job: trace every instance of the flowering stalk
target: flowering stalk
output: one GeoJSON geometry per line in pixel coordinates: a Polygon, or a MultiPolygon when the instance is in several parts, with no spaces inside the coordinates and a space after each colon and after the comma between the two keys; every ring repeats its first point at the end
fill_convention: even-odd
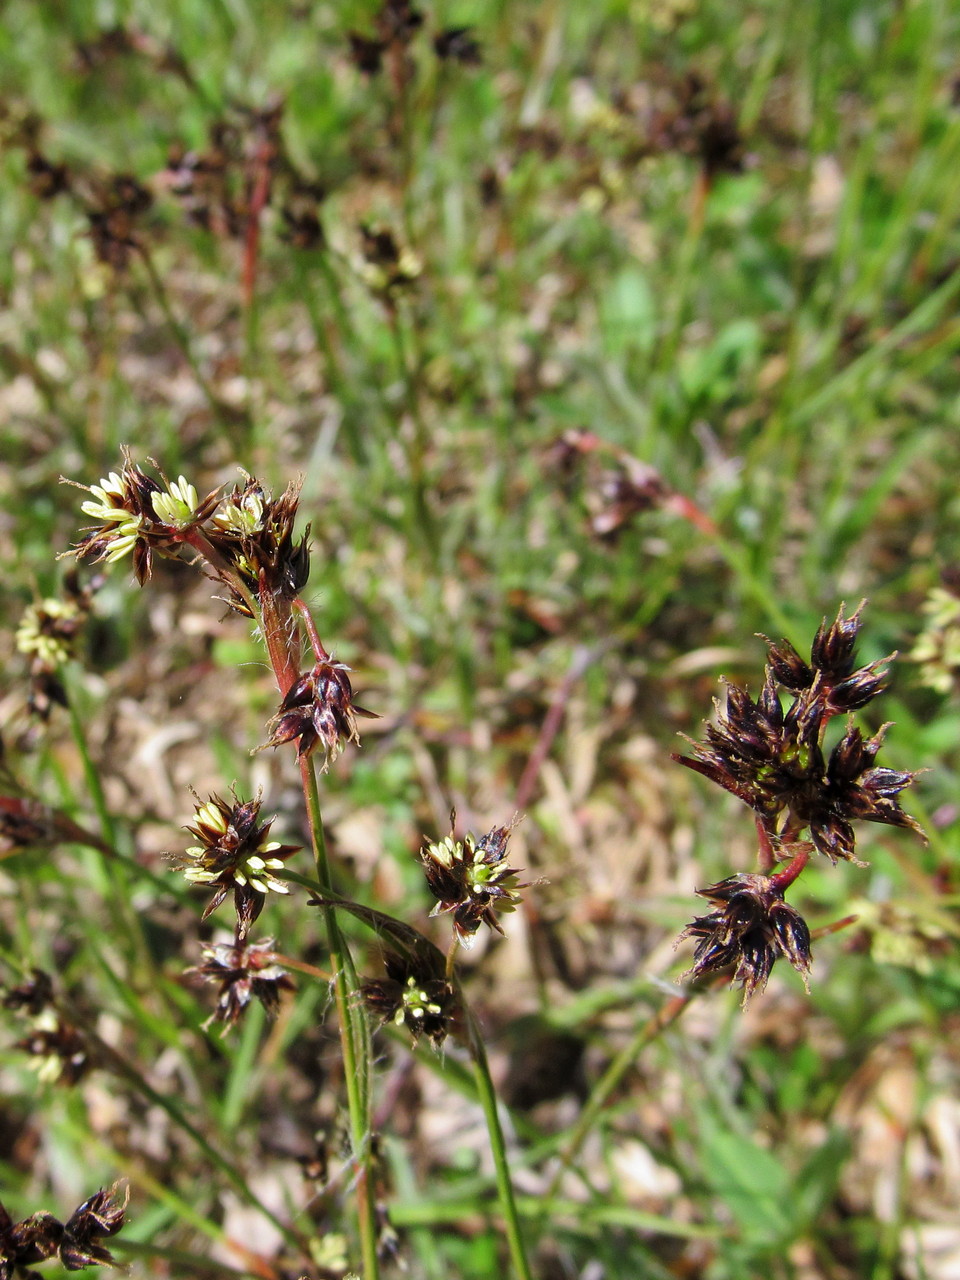
{"type": "Polygon", "coordinates": [[[468,1013],[468,1042],[474,1066],[474,1075],[486,1122],[494,1164],[499,1199],[504,1216],[505,1226],[512,1263],[518,1280],[532,1280],[513,1189],[505,1142],[497,1105],[497,1097],[490,1072],[482,1035],[472,1014],[468,1013]]]}
{"type": "MultiPolygon", "coordinates": [[[[377,1250],[378,1230],[373,1181],[373,1160],[370,1087],[372,1052],[369,1029],[360,1003],[360,984],[349,948],[340,930],[334,906],[325,903],[322,908],[334,972],[334,989],[337,1008],[354,1159],[356,1163],[356,1179],[358,1219],[365,1280],[375,1280],[379,1273],[377,1250]]],[[[314,763],[310,755],[300,759],[301,778],[306,801],[318,882],[325,893],[333,890],[314,763]]]]}
{"type": "Polygon", "coordinates": [[[785,901],[785,892],[799,877],[814,852],[858,865],[854,822],[869,821],[923,832],[918,823],[900,807],[898,796],[917,776],[875,765],[887,725],[866,739],[851,717],[883,691],[891,655],[858,668],[855,651],[862,606],[847,618],[842,605],[833,623],[822,622],[806,661],[787,640],[767,641],[769,653],[763,688],[755,702],[743,688],[728,686],[726,705],[706,728],[705,743],[692,742],[692,755],[673,758],[730,792],[753,811],[759,840],[757,873],[738,873],[696,892],[713,906],[711,913],[696,917],[679,936],[695,940],[694,963],[687,973],[694,978],[730,970],[743,991],[744,1005],[765,987],[776,960],[786,959],[807,983],[811,965],[810,930],[798,911],[785,901]],[[846,730],[829,755],[824,748],[827,725],[836,716],[847,716],[846,730]]]}
{"type": "MultiPolygon", "coordinates": [[[[428,1004],[425,1011],[439,1021],[434,1043],[439,1043],[445,1033],[443,1018],[449,1017],[451,1030],[460,1022],[472,1060],[478,1093],[484,1113],[510,1253],[517,1280],[532,1280],[511,1179],[505,1140],[481,1030],[461,991],[455,973],[455,957],[459,947],[472,948],[481,925],[502,934],[498,913],[512,912],[521,900],[519,889],[529,886],[518,882],[519,872],[506,864],[508,842],[518,816],[508,825],[495,827],[477,839],[469,831],[461,841],[455,837],[456,814],[451,814],[451,833],[440,841],[426,843],[419,854],[427,883],[437,902],[430,915],[446,914],[452,919],[452,940],[444,965],[443,987],[451,994],[449,1016],[442,1004],[428,1004]]],[[[434,991],[440,986],[439,976],[433,982],[434,991]]]]}
{"type": "MultiPolygon", "coordinates": [[[[212,578],[227,590],[227,604],[259,627],[281,697],[271,747],[298,738],[298,757],[318,880],[325,894],[333,890],[312,750],[322,743],[328,765],[346,740],[358,738],[351,689],[345,666],[329,658],[300,594],[309,574],[309,527],[298,541],[293,537],[300,487],[294,484],[275,500],[253,476],[224,496],[218,488],[202,499],[184,477],[160,483],[135,465],[125,451],[122,468],[93,487],[81,510],[97,522],[72,550],[78,559],[113,562],[131,554],[140,585],[150,579],[154,555],[178,558],[186,547],[197,553],[212,578]],[[312,671],[301,675],[301,634],[297,619],[303,620],[318,661],[312,671]]],[[[259,800],[232,803],[215,796],[199,802],[193,825],[188,828],[198,841],[181,863],[191,881],[209,886],[215,893],[204,914],[216,909],[232,891],[237,919],[234,947],[208,957],[205,975],[222,981],[219,1011],[225,1020],[237,1018],[252,994],[271,1005],[284,985],[284,974],[266,969],[264,959],[246,939],[250,927],[259,914],[268,891],[286,892],[286,886],[272,874],[295,849],[267,840],[269,825],[258,823],[259,800]]],[[[374,1203],[369,1085],[371,1050],[355,967],[331,906],[324,906],[338,1013],[356,1178],[359,1231],[365,1280],[378,1280],[377,1225],[374,1203]]]]}

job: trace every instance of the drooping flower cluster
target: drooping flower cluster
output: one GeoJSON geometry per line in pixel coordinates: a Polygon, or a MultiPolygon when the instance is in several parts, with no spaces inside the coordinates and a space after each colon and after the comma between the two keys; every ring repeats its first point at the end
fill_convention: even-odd
{"type": "Polygon", "coordinates": [[[264,823],[259,822],[260,798],[243,802],[234,794],[233,804],[214,794],[207,802],[198,801],[193,823],[186,825],[186,830],[196,837],[200,844],[187,848],[177,864],[189,882],[211,886],[216,891],[202,914],[204,920],[223,903],[232,890],[237,917],[237,942],[244,942],[251,925],[260,916],[268,891],[286,894],[289,888],[272,873],[282,868],[284,860],[301,847],[268,840],[268,835],[274,819],[264,823]]]}
{"type": "Polygon", "coordinates": [[[525,886],[518,884],[519,871],[505,864],[507,844],[516,819],[510,826],[493,828],[478,840],[469,832],[462,842],[455,839],[452,833],[439,842],[426,844],[421,850],[420,857],[430,890],[439,901],[430,914],[451,913],[456,937],[463,946],[471,947],[481,923],[503,934],[497,913],[513,911],[521,899],[517,890],[525,886]]]}
{"type": "Polygon", "coordinates": [[[883,690],[891,655],[858,668],[855,650],[862,606],[847,619],[842,605],[833,623],[822,622],[806,662],[788,641],[768,642],[769,656],[763,689],[755,702],[745,690],[728,685],[726,706],[706,728],[706,743],[693,743],[693,754],[673,758],[730,791],[753,810],[760,835],[761,872],[770,873],[778,860],[790,863],[781,873],[734,876],[700,892],[718,909],[693,921],[680,937],[697,939],[692,976],[732,967],[747,999],[765,986],[775,960],[785,956],[806,980],[810,965],[809,930],[799,914],[782,899],[785,888],[800,874],[812,851],[857,864],[855,822],[869,821],[923,832],[915,820],[901,809],[898,797],[917,775],[877,766],[876,759],[888,725],[866,739],[849,714],[864,707],[883,690]],[[824,734],[832,717],[849,715],[845,731],[828,755],[824,748],[824,734]]]}
{"type": "Polygon", "coordinates": [[[270,1018],[279,1012],[282,991],[295,991],[295,985],[273,955],[274,939],[268,938],[257,944],[237,941],[233,944],[217,943],[202,948],[203,963],[194,970],[207,980],[219,984],[217,1007],[208,1022],[217,1021],[225,1024],[225,1031],[237,1023],[253,999],[259,1000],[270,1018]]]}
{"type": "Polygon", "coordinates": [[[358,714],[373,718],[376,714],[354,704],[352,687],[348,674],[350,667],[328,658],[317,662],[312,669],[300,675],[287,692],[272,722],[274,726],[272,736],[265,746],[274,747],[296,740],[298,744],[298,760],[308,756],[320,745],[324,753],[324,769],[336,759],[346,742],[360,743],[356,718],[358,714]]]}
{"type": "Polygon", "coordinates": [[[366,980],[361,987],[361,993],[368,1008],[381,1019],[381,1025],[388,1023],[406,1027],[416,1041],[425,1034],[437,1049],[457,1024],[459,1007],[454,987],[446,977],[442,955],[425,951],[406,957],[388,950],[383,957],[387,978],[366,980]]]}
{"type": "Polygon", "coordinates": [[[57,1256],[66,1270],[75,1271],[91,1266],[115,1266],[115,1260],[99,1240],[118,1234],[123,1226],[130,1189],[119,1199],[120,1183],[108,1189],[101,1189],[77,1208],[65,1224],[48,1212],[40,1211],[16,1223],[0,1203],[0,1280],[40,1280],[40,1273],[29,1269],[33,1264],[57,1256]]]}
{"type": "Polygon", "coordinates": [[[784,957],[800,973],[806,985],[811,963],[809,930],[801,915],[784,900],[784,887],[777,877],[758,874],[738,874],[696,893],[707,899],[717,908],[708,915],[695,918],[685,929],[679,939],[696,938],[694,964],[685,976],[697,978],[735,965],[733,979],[742,985],[745,1004],[752,995],[764,989],[775,961],[784,957]]]}

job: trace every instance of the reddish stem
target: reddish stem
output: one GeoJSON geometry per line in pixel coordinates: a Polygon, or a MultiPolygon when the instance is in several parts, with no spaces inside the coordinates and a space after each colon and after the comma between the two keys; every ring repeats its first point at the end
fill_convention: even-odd
{"type": "Polygon", "coordinates": [[[253,304],[259,249],[260,227],[261,214],[269,198],[271,182],[271,150],[269,142],[261,142],[254,160],[255,175],[248,207],[243,264],[243,293],[245,309],[249,312],[253,304]]]}
{"type": "Polygon", "coordinates": [[[290,603],[274,595],[266,585],[264,570],[260,571],[259,602],[264,640],[280,693],[283,698],[300,676],[298,655],[294,640],[296,631],[292,624],[290,603]]]}
{"type": "Polygon", "coordinates": [[[770,877],[772,885],[782,893],[799,877],[809,861],[811,852],[810,847],[808,846],[800,849],[785,868],[770,877]]]}
{"type": "Polygon", "coordinates": [[[318,661],[322,663],[328,661],[330,656],[321,641],[313,618],[309,608],[300,596],[293,601],[293,607],[300,615],[310,640],[313,649],[318,661]]]}
{"type": "Polygon", "coordinates": [[[776,866],[777,860],[773,847],[770,834],[765,827],[762,817],[755,813],[755,820],[759,841],[759,851],[758,858],[760,871],[765,874],[769,873],[776,866]]]}

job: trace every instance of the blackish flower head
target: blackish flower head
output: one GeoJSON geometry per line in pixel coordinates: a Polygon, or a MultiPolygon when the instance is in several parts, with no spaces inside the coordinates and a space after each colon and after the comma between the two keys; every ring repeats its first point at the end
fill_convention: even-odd
{"type": "Polygon", "coordinates": [[[798,811],[798,816],[809,823],[812,839],[818,850],[831,858],[856,861],[853,821],[868,821],[910,829],[923,836],[921,826],[899,806],[898,795],[915,780],[916,774],[877,767],[874,763],[888,726],[884,725],[871,739],[864,739],[859,729],[851,724],[830,755],[822,785],[813,792],[807,809],[798,811]]]}
{"type": "Polygon", "coordinates": [[[815,847],[832,859],[856,860],[853,821],[873,821],[920,831],[916,822],[901,810],[897,796],[917,775],[879,768],[874,763],[884,732],[866,741],[852,724],[826,760],[823,743],[827,722],[843,711],[865,705],[883,688],[890,656],[856,668],[854,647],[860,610],[847,620],[842,605],[833,624],[820,626],[808,666],[787,641],[767,642],[770,652],[764,688],[755,703],[744,690],[729,686],[726,706],[705,729],[705,744],[694,743],[692,756],[674,758],[731,792],[755,811],[768,837],[795,840],[805,827],[815,847]],[[783,706],[779,685],[793,695],[788,706],[783,706]]]}
{"type": "Polygon", "coordinates": [[[118,1233],[124,1225],[125,1212],[129,1196],[129,1188],[121,1201],[118,1197],[119,1183],[108,1190],[101,1189],[78,1207],[63,1228],[63,1235],[59,1250],[60,1258],[66,1270],[75,1271],[92,1265],[113,1266],[116,1262],[107,1249],[99,1242],[102,1237],[109,1237],[118,1233]]]}
{"type": "Polygon", "coordinates": [[[444,972],[442,957],[435,960],[428,955],[406,958],[388,951],[383,957],[387,978],[364,981],[361,986],[361,994],[368,1008],[381,1019],[381,1025],[390,1022],[398,1026],[406,1026],[416,1042],[423,1035],[427,1035],[437,1049],[455,1026],[459,1009],[455,993],[444,972]]]}
{"type": "Polygon", "coordinates": [[[324,752],[324,769],[336,759],[346,742],[360,743],[356,718],[358,714],[372,717],[376,714],[355,705],[347,665],[328,658],[317,663],[311,670],[302,674],[289,689],[272,721],[273,733],[266,746],[275,747],[294,740],[298,741],[298,758],[306,758],[319,744],[324,752]]]}
{"type": "Polygon", "coordinates": [[[381,40],[386,45],[394,43],[404,45],[410,42],[416,32],[423,24],[423,14],[412,6],[409,0],[384,0],[375,18],[376,27],[381,40]]]}
{"type": "Polygon", "coordinates": [[[84,1077],[91,1066],[86,1038],[80,1030],[59,1018],[50,1010],[45,1010],[38,1018],[36,1027],[28,1036],[16,1042],[15,1047],[31,1056],[40,1080],[50,1083],[57,1082],[67,1085],[75,1084],[84,1077]]]}
{"type": "Polygon", "coordinates": [[[775,878],[756,874],[739,874],[697,892],[717,908],[708,915],[695,918],[680,935],[678,942],[688,937],[696,939],[694,964],[683,977],[699,978],[734,966],[733,980],[741,984],[745,1005],[754,994],[763,991],[777,958],[785,958],[800,973],[806,986],[811,964],[810,937],[808,927],[799,913],[784,900],[782,890],[775,878]]]}
{"type": "Polygon", "coordinates": [[[71,183],[70,171],[66,165],[52,161],[38,150],[34,149],[28,154],[26,168],[28,179],[28,187],[32,194],[41,200],[50,200],[62,193],[69,191],[71,183]]]}
{"type": "Polygon", "coordinates": [[[362,225],[361,229],[363,261],[360,270],[368,285],[379,293],[390,295],[413,283],[422,274],[423,266],[421,260],[413,250],[401,246],[391,230],[387,227],[362,225]]]}
{"type": "Polygon", "coordinates": [[[728,684],[726,708],[717,712],[716,723],[706,725],[706,745],[695,743],[693,757],[674,757],[679,762],[711,779],[760,813],[774,816],[783,809],[798,778],[804,775],[805,765],[795,738],[786,722],[770,668],[760,697],[755,703],[746,691],[728,684]]]}
{"type": "MultiPolygon", "coordinates": [[[[244,487],[237,486],[219,503],[205,531],[212,545],[240,575],[251,592],[258,595],[263,590],[278,598],[292,600],[299,594],[309,577],[309,525],[297,542],[293,535],[299,504],[300,484],[291,484],[279,499],[274,499],[255,477],[247,477],[244,487]]],[[[249,612],[241,602],[235,606],[242,612],[249,612]]]]}
{"type": "Polygon", "coordinates": [[[56,826],[47,809],[37,802],[17,796],[0,795],[0,853],[52,844],[56,837],[56,826]]]}
{"type": "Polygon", "coordinates": [[[381,40],[369,38],[359,33],[349,31],[348,36],[350,44],[351,59],[358,70],[367,75],[375,75],[381,70],[383,55],[386,47],[381,40]]]}
{"type": "Polygon", "coordinates": [[[811,663],[814,669],[821,672],[826,680],[833,682],[841,681],[851,674],[855,667],[855,647],[860,625],[861,604],[849,618],[844,618],[844,605],[840,606],[836,619],[830,625],[824,618],[811,646],[811,663]]]}
{"type": "Polygon", "coordinates": [[[30,979],[6,990],[3,995],[2,1004],[4,1008],[21,1011],[36,1018],[53,1002],[53,983],[49,975],[38,968],[33,968],[30,979]]]}
{"type": "Polygon", "coordinates": [[[425,845],[419,854],[429,887],[438,901],[431,914],[452,913],[455,936],[463,946],[471,947],[481,923],[499,932],[503,932],[496,913],[513,911],[520,900],[517,870],[505,865],[507,843],[516,820],[508,827],[496,827],[478,840],[469,832],[462,842],[455,839],[452,833],[439,842],[425,845]]]}
{"type": "Polygon", "coordinates": [[[36,1213],[15,1224],[4,1207],[0,1203],[0,1280],[11,1280],[15,1277],[35,1277],[38,1273],[25,1271],[26,1267],[51,1257],[56,1253],[63,1235],[63,1225],[49,1212],[36,1213]]]}
{"type": "Polygon", "coordinates": [[[469,26],[446,28],[435,36],[433,42],[435,54],[442,60],[450,60],[458,62],[463,65],[478,66],[482,63],[482,52],[480,44],[473,36],[473,28],[469,26]]]}
{"type": "Polygon", "coordinates": [[[813,683],[814,673],[810,666],[803,660],[789,641],[784,638],[777,644],[765,636],[760,636],[767,642],[769,667],[776,682],[792,692],[799,692],[808,688],[813,683]]]}
{"type": "Polygon", "coordinates": [[[824,618],[812,644],[810,664],[805,663],[791,644],[785,639],[776,644],[763,636],[768,646],[770,667],[776,680],[791,692],[804,695],[812,720],[826,718],[863,707],[884,689],[888,663],[897,655],[892,654],[857,669],[855,647],[860,625],[862,603],[850,618],[844,618],[844,605],[840,606],[836,619],[830,625],[824,618]]]}
{"type": "Polygon", "coordinates": [[[48,1212],[38,1212],[15,1224],[5,1208],[0,1203],[0,1280],[37,1280],[39,1273],[25,1270],[31,1264],[44,1261],[58,1253],[65,1270],[74,1271],[93,1265],[116,1265],[112,1255],[98,1242],[101,1237],[114,1235],[122,1228],[129,1190],[121,1203],[117,1197],[119,1183],[108,1191],[101,1189],[77,1208],[65,1225],[48,1212]]]}
{"type": "Polygon", "coordinates": [[[225,1030],[237,1024],[252,999],[258,1000],[271,1018],[279,1012],[282,992],[295,990],[295,985],[283,968],[275,962],[273,955],[274,939],[266,939],[260,943],[213,944],[202,948],[204,963],[193,970],[209,981],[219,983],[217,1010],[210,1020],[225,1023],[225,1030]]]}
{"type": "Polygon", "coordinates": [[[259,823],[260,797],[243,803],[235,794],[232,803],[215,795],[205,802],[198,801],[193,823],[186,825],[186,830],[198,839],[200,844],[187,848],[177,864],[190,882],[212,886],[216,891],[202,914],[204,919],[221,904],[232,889],[237,913],[237,939],[241,943],[262,910],[267,892],[288,893],[288,887],[273,875],[300,846],[286,845],[267,839],[274,818],[265,823],[259,823]]]}

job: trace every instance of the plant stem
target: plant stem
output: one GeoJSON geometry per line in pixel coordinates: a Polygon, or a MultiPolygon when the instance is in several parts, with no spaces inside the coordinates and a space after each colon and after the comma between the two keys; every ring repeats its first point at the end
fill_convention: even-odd
{"type": "MultiPolygon", "coordinates": [[[[544,1214],[547,1213],[558,1192],[561,1179],[576,1157],[593,1124],[609,1097],[632,1066],[641,1050],[681,1016],[691,1001],[699,992],[699,988],[693,988],[671,998],[649,1019],[641,1026],[630,1041],[611,1062],[595,1086],[575,1125],[561,1158],[560,1166],[546,1194],[544,1214]]],[[[726,975],[721,975],[721,981],[730,981],[726,975]]]]}
{"type": "Polygon", "coordinates": [[[504,1218],[508,1243],[515,1273],[519,1280],[532,1280],[512,1185],[503,1132],[498,1111],[496,1094],[491,1077],[485,1048],[480,1030],[472,1013],[468,1012],[469,1046],[472,1057],[478,1093],[485,1116],[494,1163],[499,1199],[504,1218]]]}
{"type": "MultiPolygon", "coordinates": [[[[322,907],[334,971],[334,989],[337,1008],[354,1159],[356,1166],[356,1189],[359,1230],[365,1280],[377,1280],[379,1272],[377,1249],[378,1232],[373,1179],[373,1153],[371,1140],[369,1075],[371,1056],[369,1034],[365,1015],[359,1002],[357,975],[349,949],[339,927],[334,907],[326,902],[322,907]]],[[[311,832],[318,881],[326,893],[332,888],[315,767],[311,756],[300,761],[301,776],[311,832]]]]}
{"type": "MultiPolygon", "coordinates": [[[[198,1148],[227,1179],[244,1201],[261,1213],[282,1235],[287,1241],[307,1253],[306,1242],[293,1228],[286,1224],[262,1202],[233,1163],[219,1152],[181,1110],[179,1104],[153,1087],[133,1064],[94,1032],[85,1031],[86,1037],[102,1065],[127,1082],[145,1099],[163,1110],[180,1129],[191,1138],[198,1148]]],[[[83,1025],[83,1014],[62,998],[59,1003],[69,1020],[78,1025],[83,1025]]]]}
{"type": "MultiPolygon", "coordinates": [[[[378,1229],[376,1215],[370,1111],[370,1070],[372,1055],[369,1030],[359,997],[359,981],[349,948],[341,932],[333,906],[326,902],[322,907],[331,957],[353,1152],[356,1169],[356,1198],[364,1280],[377,1280],[379,1273],[377,1250],[378,1229]]],[[[259,598],[262,631],[279,690],[284,696],[299,676],[300,633],[293,624],[292,611],[294,607],[317,646],[325,653],[308,607],[299,599],[294,606],[272,594],[262,580],[259,598]]],[[[325,896],[334,891],[322,817],[316,771],[312,756],[300,758],[300,770],[318,882],[325,896]]]]}
{"type": "Polygon", "coordinates": [[[422,544],[435,563],[438,555],[438,541],[432,514],[427,501],[426,472],[425,468],[428,437],[420,402],[420,379],[419,354],[414,350],[412,368],[403,322],[396,304],[392,299],[387,299],[385,306],[397,364],[404,391],[405,409],[411,425],[412,437],[405,448],[411,483],[411,512],[414,523],[413,534],[422,544]]]}

